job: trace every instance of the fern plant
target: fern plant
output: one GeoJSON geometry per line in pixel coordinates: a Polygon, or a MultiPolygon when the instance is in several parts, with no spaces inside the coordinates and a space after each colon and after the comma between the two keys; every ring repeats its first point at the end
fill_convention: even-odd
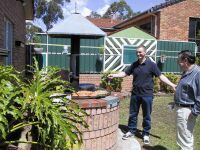
{"type": "MultiPolygon", "coordinates": [[[[78,144],[79,148],[82,143],[82,133],[77,126],[81,126],[88,127],[84,119],[86,113],[82,110],[79,107],[74,101],[62,96],[60,97],[58,96],[60,103],[54,102],[55,98],[51,96],[56,93],[64,93],[66,89],[68,91],[73,90],[68,82],[61,80],[60,76],[56,76],[60,69],[51,67],[46,70],[39,70],[38,63],[34,58],[34,65],[32,68],[32,79],[28,80],[24,80],[24,82],[18,81],[20,89],[13,89],[16,93],[17,96],[17,90],[19,94],[19,97],[15,96],[14,100],[19,105],[16,107],[16,114],[12,117],[17,119],[17,124],[14,124],[15,130],[19,130],[27,126],[32,126],[31,131],[32,141],[20,141],[16,139],[13,141],[4,141],[4,144],[25,142],[26,143],[41,145],[40,149],[67,149],[67,146],[73,147],[74,144],[78,144]],[[19,114],[17,111],[21,111],[19,114]],[[18,115],[15,117],[17,113],[18,115]]],[[[9,136],[9,131],[0,137],[4,139],[9,136]]],[[[6,129],[10,131],[9,125],[6,129]]],[[[7,91],[9,96],[10,94],[11,91],[7,91]]]]}

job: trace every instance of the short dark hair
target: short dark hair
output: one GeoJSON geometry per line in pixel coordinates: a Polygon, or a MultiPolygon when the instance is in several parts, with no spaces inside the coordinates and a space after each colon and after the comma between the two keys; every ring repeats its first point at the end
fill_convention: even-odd
{"type": "Polygon", "coordinates": [[[140,45],[136,48],[138,49],[139,48],[143,48],[143,49],[146,53],[147,48],[143,45],[140,45]]]}
{"type": "Polygon", "coordinates": [[[182,60],[187,59],[187,60],[190,64],[194,64],[196,59],[195,56],[192,51],[188,50],[182,50],[182,51],[178,53],[178,57],[182,60]]]}

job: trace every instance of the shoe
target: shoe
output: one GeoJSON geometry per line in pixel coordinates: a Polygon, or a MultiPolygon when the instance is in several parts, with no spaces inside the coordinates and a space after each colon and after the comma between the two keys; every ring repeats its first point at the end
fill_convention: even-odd
{"type": "Polygon", "coordinates": [[[148,145],[149,144],[150,144],[149,136],[145,135],[144,134],[143,139],[144,144],[148,145]]]}
{"type": "Polygon", "coordinates": [[[127,133],[123,135],[122,139],[125,140],[126,140],[131,137],[135,135],[131,132],[129,130],[127,133]]]}

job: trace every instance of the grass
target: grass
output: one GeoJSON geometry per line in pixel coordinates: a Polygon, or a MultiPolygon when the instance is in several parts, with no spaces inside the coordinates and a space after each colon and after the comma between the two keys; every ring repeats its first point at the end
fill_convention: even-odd
{"type": "MultiPolygon", "coordinates": [[[[140,108],[140,113],[138,117],[138,131],[136,134],[136,138],[139,142],[140,143],[143,150],[179,150],[178,146],[176,144],[176,139],[175,118],[175,113],[174,111],[170,111],[168,107],[167,108],[168,103],[172,102],[174,97],[170,96],[165,96],[167,97],[155,97],[154,100],[152,115],[152,127],[150,136],[150,140],[151,144],[148,146],[143,145],[142,136],[141,137],[142,127],[142,112],[140,108]]],[[[128,128],[127,127],[129,112],[129,106],[130,98],[126,98],[125,100],[121,101],[120,106],[120,127],[124,133],[125,132],[126,132],[128,128]]],[[[196,123],[195,130],[194,138],[195,140],[195,146],[194,150],[200,150],[200,119],[198,118],[196,123]]]]}

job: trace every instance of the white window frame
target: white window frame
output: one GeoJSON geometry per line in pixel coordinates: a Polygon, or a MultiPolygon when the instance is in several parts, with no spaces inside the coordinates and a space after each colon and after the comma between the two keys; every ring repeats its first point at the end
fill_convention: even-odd
{"type": "Polygon", "coordinates": [[[11,21],[7,18],[5,16],[4,21],[4,39],[3,37],[4,41],[4,48],[8,50],[8,55],[5,59],[5,65],[10,65],[12,64],[12,60],[13,54],[12,55],[13,51],[13,25],[11,21]]]}

